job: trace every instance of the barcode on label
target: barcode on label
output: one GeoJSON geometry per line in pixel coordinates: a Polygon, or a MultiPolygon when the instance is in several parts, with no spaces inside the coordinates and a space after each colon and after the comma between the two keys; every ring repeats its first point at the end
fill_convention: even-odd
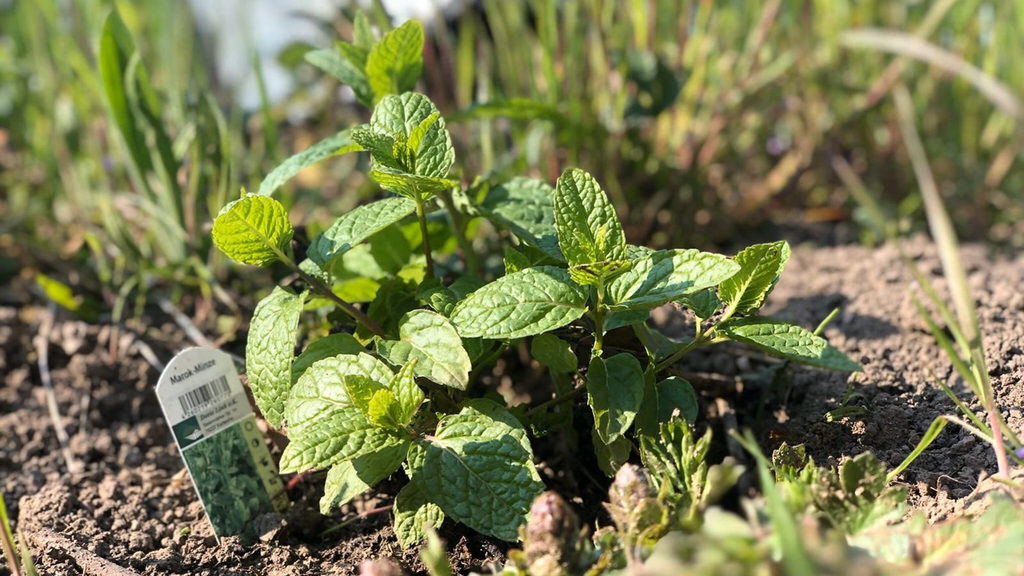
{"type": "Polygon", "coordinates": [[[227,376],[225,375],[191,390],[178,397],[185,417],[191,416],[214,401],[223,397],[230,395],[230,388],[228,384],[227,376]]]}

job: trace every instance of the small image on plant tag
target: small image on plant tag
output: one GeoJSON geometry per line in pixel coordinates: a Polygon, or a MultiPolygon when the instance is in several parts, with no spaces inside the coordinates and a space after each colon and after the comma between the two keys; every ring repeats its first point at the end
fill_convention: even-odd
{"type": "Polygon", "coordinates": [[[168,364],[157,383],[156,392],[164,413],[217,538],[236,534],[247,540],[255,536],[251,521],[261,514],[274,511],[283,512],[289,504],[274,461],[271,457],[231,358],[219,350],[196,347],[181,352],[168,364]]]}

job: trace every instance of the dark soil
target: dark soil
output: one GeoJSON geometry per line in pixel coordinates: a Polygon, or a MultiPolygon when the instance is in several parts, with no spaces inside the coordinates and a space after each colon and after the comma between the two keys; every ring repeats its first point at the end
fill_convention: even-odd
{"type": "MultiPolygon", "coordinates": [[[[291,491],[292,507],[286,518],[264,517],[262,541],[249,545],[229,537],[216,544],[152,392],[158,373],[139,350],[148,346],[161,362],[189,344],[176,325],[159,315],[130,326],[89,325],[60,312],[49,334],[49,360],[57,407],[70,437],[66,460],[49,417],[34,339],[45,324],[48,308],[13,297],[9,288],[0,288],[0,350],[0,489],[44,574],[117,574],[118,566],[128,574],[354,574],[365,558],[392,558],[414,572],[423,570],[416,550],[402,551],[390,529],[390,513],[373,514],[324,537],[321,532],[356,513],[389,505],[399,482],[386,483],[377,492],[324,520],[316,510],[322,479],[312,476],[291,491]]],[[[764,312],[812,328],[837,305],[842,311],[824,333],[832,343],[865,366],[865,373],[853,376],[791,366],[777,378],[765,378],[765,368],[776,364],[744,348],[728,347],[694,353],[680,368],[692,375],[713,413],[721,410],[712,397],[723,396],[735,411],[738,425],[755,429],[767,450],[784,441],[805,443],[817,462],[833,462],[869,449],[893,467],[908,454],[937,415],[955,413],[955,406],[929,379],[932,370],[978,409],[939,351],[910,304],[909,277],[892,248],[841,247],[797,250],[764,312]],[[856,395],[848,404],[864,407],[865,414],[827,423],[824,414],[839,407],[850,382],[856,395]]],[[[968,247],[964,254],[979,307],[989,363],[1000,407],[1015,432],[1024,433],[1024,294],[1024,260],[989,257],[982,248],[968,247]]],[[[991,448],[955,426],[949,426],[932,446],[899,479],[911,485],[911,504],[935,520],[956,515],[978,483],[979,472],[995,470],[991,448]]],[[[454,572],[484,571],[489,563],[502,561],[506,545],[472,534],[448,521],[440,534],[448,543],[454,572]]],[[[939,262],[923,241],[907,245],[925,272],[939,277],[939,262]]],[[[586,488],[584,519],[599,515],[595,488],[586,488]]],[[[659,321],[682,329],[686,317],[661,310],[659,321]]]]}

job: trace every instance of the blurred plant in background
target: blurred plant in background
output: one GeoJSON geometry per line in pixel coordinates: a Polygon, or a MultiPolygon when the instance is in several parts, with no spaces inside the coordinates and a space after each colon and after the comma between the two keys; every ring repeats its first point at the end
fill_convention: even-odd
{"type": "MultiPolygon", "coordinates": [[[[631,241],[651,245],[724,245],[759,239],[773,227],[788,227],[793,240],[881,242],[832,169],[834,158],[844,157],[901,232],[924,228],[923,212],[888,91],[898,80],[908,85],[926,151],[961,238],[1024,246],[1024,173],[1019,132],[1024,74],[1013,58],[1024,52],[1024,8],[1019,3],[975,0],[920,2],[783,0],[722,2],[690,0],[546,0],[447,2],[433,11],[393,0],[366,2],[373,26],[384,29],[410,15],[429,18],[422,87],[449,121],[459,156],[477,173],[527,171],[553,182],[561,165],[580,165],[606,184],[631,241]]],[[[39,260],[41,271],[100,292],[117,311],[161,281],[212,300],[228,273],[206,239],[213,213],[245,185],[253,189],[280,160],[368,117],[349,90],[303,61],[305,52],[351,36],[353,7],[344,1],[267,7],[259,3],[235,20],[203,3],[32,0],[0,4],[0,234],[39,260]],[[103,21],[115,3],[126,26],[104,29],[103,21]],[[266,35],[267,20],[296,28],[266,35]]],[[[377,187],[358,173],[352,156],[307,168],[279,198],[313,228],[376,193],[377,187]]]]}

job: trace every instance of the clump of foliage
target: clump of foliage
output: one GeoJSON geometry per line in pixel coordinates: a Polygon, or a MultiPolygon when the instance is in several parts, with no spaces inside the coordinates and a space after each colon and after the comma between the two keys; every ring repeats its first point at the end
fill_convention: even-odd
{"type": "MultiPolygon", "coordinates": [[[[708,470],[700,465],[707,442],[692,443],[685,426],[666,429],[670,440],[659,452],[661,426],[696,417],[696,396],[688,381],[658,376],[688,352],[717,342],[738,341],[793,361],[836,370],[857,370],[860,366],[805,328],[756,315],[790,256],[785,241],[751,246],[732,258],[692,249],[654,250],[628,244],[614,209],[595,178],[581,170],[568,168],[553,187],[540,180],[486,176],[465,189],[450,173],[456,158],[445,121],[426,95],[404,91],[422,67],[422,34],[417,23],[408,23],[377,39],[358,21],[356,42],[312,58],[345,82],[354,82],[362,100],[376,103],[370,120],[284,162],[259,189],[225,206],[213,224],[213,241],[229,258],[260,267],[284,262],[303,282],[299,292],[279,286],[255,308],[246,353],[247,374],[257,403],[270,425],[286,430],[290,441],[281,459],[282,473],[329,469],[322,511],[339,506],[402,468],[410,480],[394,500],[395,531],[404,546],[422,540],[425,527],[450,518],[490,536],[516,541],[534,498],[544,491],[525,424],[542,428],[562,403],[585,394],[594,417],[590,432],[601,467],[611,476],[626,460],[636,442],[644,443],[649,460],[662,462],[655,484],[691,517],[705,500],[692,486],[706,482],[708,470]],[[391,195],[345,214],[307,243],[304,260],[296,263],[295,231],[282,204],[270,195],[282,180],[320,157],[359,151],[370,153],[369,176],[391,195]],[[528,412],[510,410],[474,387],[473,375],[523,338],[531,338],[532,355],[563,383],[563,394],[528,412]],[[503,252],[504,274],[489,282],[474,273],[465,223],[479,216],[516,238],[503,252]],[[676,342],[645,326],[651,309],[675,301],[692,311],[698,320],[693,339],[676,342]],[[324,317],[331,334],[315,340],[296,358],[293,353],[303,311],[324,317]],[[647,354],[606,351],[604,335],[614,329],[633,329],[647,354]],[[373,270],[375,287],[365,310],[343,297],[360,274],[373,270]],[[447,252],[437,261],[432,239],[453,236],[464,264],[447,252]],[[350,334],[335,311],[341,311],[356,323],[350,334]],[[576,351],[590,347],[581,366],[576,351]],[[580,386],[564,386],[572,374],[580,386]]],[[[672,526],[660,520],[650,527],[629,529],[627,549],[672,526]]],[[[651,510],[665,508],[654,498],[651,510]]]]}

